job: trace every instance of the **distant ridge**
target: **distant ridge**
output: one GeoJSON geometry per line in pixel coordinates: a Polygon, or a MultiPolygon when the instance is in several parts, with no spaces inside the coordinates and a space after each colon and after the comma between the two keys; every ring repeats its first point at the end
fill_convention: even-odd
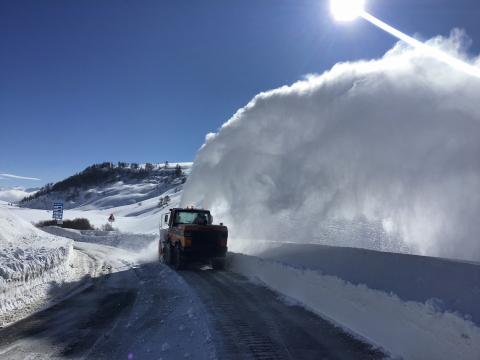
{"type": "Polygon", "coordinates": [[[133,203],[157,196],[172,187],[179,186],[185,182],[190,170],[191,163],[133,163],[119,162],[115,164],[111,162],[104,162],[89,166],[82,171],[56,183],[49,183],[33,194],[24,198],[20,202],[20,206],[39,209],[50,209],[54,201],[63,201],[66,209],[79,207],[90,208],[105,208],[124,205],[133,203]]]}

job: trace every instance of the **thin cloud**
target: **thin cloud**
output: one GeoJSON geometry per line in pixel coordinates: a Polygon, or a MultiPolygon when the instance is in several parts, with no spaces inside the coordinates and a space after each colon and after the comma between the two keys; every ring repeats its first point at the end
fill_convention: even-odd
{"type": "Polygon", "coordinates": [[[33,177],[28,177],[11,174],[5,173],[0,173],[0,179],[14,179],[27,180],[40,181],[41,179],[33,177]]]}

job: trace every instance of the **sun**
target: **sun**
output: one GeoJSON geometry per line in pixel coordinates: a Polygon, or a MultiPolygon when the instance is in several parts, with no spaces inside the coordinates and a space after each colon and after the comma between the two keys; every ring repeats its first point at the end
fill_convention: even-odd
{"type": "Polygon", "coordinates": [[[333,16],[337,21],[353,21],[358,17],[364,12],[365,0],[330,0],[330,9],[333,16]]]}

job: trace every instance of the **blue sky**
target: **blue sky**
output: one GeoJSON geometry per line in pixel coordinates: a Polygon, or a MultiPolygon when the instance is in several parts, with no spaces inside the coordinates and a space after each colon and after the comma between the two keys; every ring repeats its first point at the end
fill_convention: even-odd
{"type": "MultiPolygon", "coordinates": [[[[258,92],[294,82],[309,73],[321,73],[337,62],[379,57],[395,43],[395,39],[365,21],[359,20],[351,24],[337,24],[330,18],[327,1],[295,0],[164,0],[138,0],[26,1],[2,0],[0,4],[0,172],[39,178],[35,181],[0,177],[0,186],[36,186],[61,179],[95,162],[108,161],[147,162],[192,161],[207,132],[214,131],[258,92]]],[[[464,28],[473,41],[471,52],[478,55],[480,47],[479,0],[374,0],[368,6],[371,13],[408,34],[418,34],[423,38],[448,34],[453,27],[464,28]]]]}

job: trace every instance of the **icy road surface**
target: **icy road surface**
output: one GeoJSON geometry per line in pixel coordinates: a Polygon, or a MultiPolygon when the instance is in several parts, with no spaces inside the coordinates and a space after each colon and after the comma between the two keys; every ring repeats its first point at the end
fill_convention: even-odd
{"type": "Polygon", "coordinates": [[[86,359],[216,359],[256,358],[267,359],[370,359],[383,358],[383,354],[349,335],[326,321],[297,306],[288,304],[271,291],[247,281],[244,277],[225,271],[193,269],[178,274],[160,263],[149,263],[135,266],[124,257],[121,250],[99,245],[77,243],[76,249],[90,257],[100,276],[94,279],[90,285],[69,298],[12,325],[0,330],[0,359],[56,359],[63,358],[86,359]]]}
{"type": "Polygon", "coordinates": [[[199,296],[207,311],[207,317],[215,341],[218,359],[246,358],[251,359],[377,359],[386,357],[366,344],[354,339],[339,328],[298,306],[288,304],[275,293],[264,287],[253,284],[244,277],[234,273],[225,271],[185,271],[180,274],[199,296]]]}

